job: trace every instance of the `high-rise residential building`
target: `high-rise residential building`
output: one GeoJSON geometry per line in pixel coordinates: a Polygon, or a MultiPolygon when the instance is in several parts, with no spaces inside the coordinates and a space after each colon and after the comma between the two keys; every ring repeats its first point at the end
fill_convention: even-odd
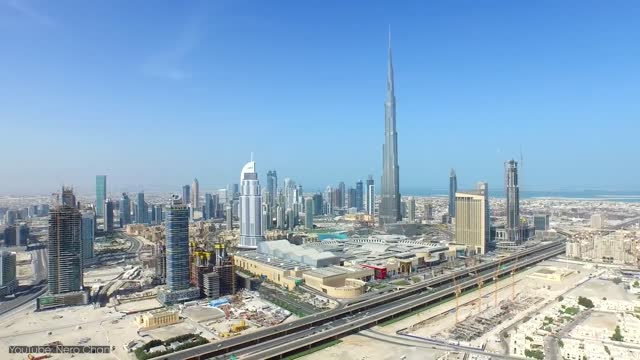
{"type": "Polygon", "coordinates": [[[226,213],[225,217],[226,223],[226,229],[228,230],[232,230],[233,228],[233,219],[232,208],[231,204],[227,204],[226,207],[226,213]]]}
{"type": "Polygon", "coordinates": [[[272,228],[273,219],[272,210],[272,209],[269,203],[263,201],[262,206],[262,219],[261,223],[262,223],[263,234],[268,230],[272,228]]]}
{"type": "Polygon", "coordinates": [[[14,225],[16,221],[18,216],[16,211],[12,209],[8,209],[4,215],[4,225],[9,226],[14,225]]]}
{"type": "Polygon", "coordinates": [[[536,233],[538,231],[545,231],[549,230],[550,215],[546,214],[537,214],[533,216],[533,222],[536,233]]]}
{"type": "Polygon", "coordinates": [[[68,206],[74,208],[78,209],[77,205],[78,203],[71,187],[63,187],[61,192],[58,196],[58,200],[59,204],[68,206]]]}
{"type": "Polygon", "coordinates": [[[401,196],[399,190],[399,173],[396,124],[396,107],[394,89],[394,80],[390,34],[389,37],[389,52],[388,67],[387,90],[385,105],[385,141],[383,147],[383,172],[381,184],[381,201],[379,209],[379,222],[380,226],[390,223],[394,223],[402,219],[401,212],[401,196]]]}
{"type": "Polygon", "coordinates": [[[455,170],[451,168],[450,174],[449,193],[448,214],[450,218],[454,218],[456,211],[456,202],[457,182],[457,178],[455,170]]]}
{"type": "Polygon", "coordinates": [[[375,198],[374,189],[374,182],[373,178],[370,174],[366,182],[366,213],[370,215],[374,215],[375,198]]]}
{"type": "Polygon", "coordinates": [[[347,205],[346,199],[347,195],[346,186],[344,182],[340,182],[338,186],[338,191],[339,189],[337,200],[337,206],[342,209],[343,208],[347,205]]]}
{"type": "Polygon", "coordinates": [[[285,229],[284,223],[285,225],[285,211],[283,206],[277,206],[276,221],[276,227],[281,230],[285,229]]]}
{"type": "Polygon", "coordinates": [[[220,204],[220,198],[219,194],[213,194],[212,197],[212,203],[211,207],[212,211],[211,216],[213,218],[217,218],[221,217],[219,212],[220,204]]]}
{"type": "Polygon", "coordinates": [[[0,251],[0,297],[12,294],[17,290],[18,285],[16,267],[16,253],[2,250],[4,251],[0,251]]]}
{"type": "Polygon", "coordinates": [[[113,232],[114,228],[114,206],[113,201],[109,198],[108,197],[105,201],[104,206],[104,231],[109,234],[113,232]]]}
{"type": "Polygon", "coordinates": [[[476,191],[460,192],[456,193],[456,204],[455,229],[456,243],[466,245],[468,250],[472,251],[477,254],[486,254],[490,238],[490,215],[489,210],[488,187],[487,183],[479,183],[476,191]]]}
{"type": "Polygon", "coordinates": [[[334,191],[331,186],[327,186],[325,190],[324,197],[324,213],[328,215],[332,215],[335,204],[334,199],[335,201],[334,192],[334,191]]]}
{"type": "Polygon", "coordinates": [[[238,183],[234,183],[233,185],[232,183],[233,195],[234,200],[239,200],[240,194],[240,188],[238,183]]]}
{"type": "Polygon", "coordinates": [[[258,175],[255,168],[255,161],[251,161],[244,165],[240,176],[241,182],[240,209],[239,207],[240,214],[239,218],[240,222],[240,241],[238,247],[248,249],[255,249],[259,242],[263,240],[262,229],[262,216],[261,207],[262,201],[260,187],[258,179],[258,175]]]}
{"type": "Polygon", "coordinates": [[[106,175],[96,175],[96,215],[103,218],[104,214],[103,206],[107,196],[107,179],[106,175]]]}
{"type": "Polygon", "coordinates": [[[147,207],[145,202],[144,193],[145,192],[141,192],[137,193],[137,207],[136,222],[139,224],[147,224],[147,207]]]}
{"type": "Polygon", "coordinates": [[[16,232],[16,245],[21,246],[27,246],[29,238],[30,229],[26,223],[21,223],[16,225],[15,224],[16,232]]]}
{"type": "Polygon", "coordinates": [[[416,204],[415,199],[412,197],[408,199],[407,208],[407,212],[408,222],[412,223],[415,222],[416,216],[415,218],[416,210],[416,204]]]}
{"type": "Polygon", "coordinates": [[[191,200],[191,204],[193,209],[197,209],[200,207],[200,203],[199,198],[200,197],[199,190],[199,183],[197,178],[194,178],[191,189],[191,196],[192,196],[191,200]]]}
{"type": "Polygon", "coordinates": [[[364,210],[364,187],[363,182],[364,181],[360,180],[356,182],[356,189],[355,204],[358,211],[360,211],[364,210]]]}
{"type": "Polygon", "coordinates": [[[278,182],[276,170],[271,170],[267,172],[267,187],[266,191],[268,191],[270,195],[270,197],[268,200],[270,204],[274,209],[277,204],[277,197],[278,191],[277,193],[278,182]]]}
{"type": "Polygon", "coordinates": [[[356,201],[357,203],[357,192],[355,188],[349,188],[348,192],[347,207],[348,208],[356,208],[357,206],[356,201]]]}
{"type": "Polygon", "coordinates": [[[519,199],[518,174],[518,164],[514,159],[505,162],[505,188],[506,202],[507,222],[506,226],[507,236],[509,241],[520,242],[520,222],[519,199]]]}
{"type": "Polygon", "coordinates": [[[158,225],[162,224],[163,220],[163,206],[159,204],[155,204],[152,209],[153,211],[153,216],[154,224],[158,225]]]}
{"type": "Polygon", "coordinates": [[[191,201],[191,189],[190,185],[183,185],[182,190],[182,200],[184,203],[185,204],[189,204],[191,201]]]}
{"type": "Polygon", "coordinates": [[[119,211],[120,227],[122,228],[131,223],[131,203],[129,198],[126,193],[122,193],[122,196],[119,202],[119,211]]]}
{"type": "Polygon", "coordinates": [[[423,219],[426,220],[433,220],[433,205],[430,203],[426,203],[428,204],[424,204],[424,208],[423,219]]]}
{"type": "Polygon", "coordinates": [[[37,205],[30,205],[28,208],[28,217],[30,218],[34,218],[38,216],[38,212],[37,209],[38,209],[37,205]]]}
{"type": "Polygon", "coordinates": [[[373,216],[375,213],[375,184],[374,186],[373,184],[368,186],[368,190],[367,211],[368,214],[373,216]]]}
{"type": "Polygon", "coordinates": [[[181,200],[179,196],[174,195],[167,210],[165,225],[165,235],[166,239],[165,243],[166,271],[166,283],[165,287],[160,289],[158,295],[161,302],[168,304],[196,299],[200,296],[200,292],[198,288],[191,287],[190,280],[189,257],[189,218],[190,214],[189,207],[181,200]]]}
{"type": "Polygon", "coordinates": [[[313,199],[314,215],[323,215],[324,211],[323,210],[323,198],[322,193],[319,192],[313,195],[313,199]]]}
{"type": "Polygon", "coordinates": [[[82,290],[83,282],[83,259],[81,229],[82,216],[75,203],[75,197],[71,188],[63,188],[62,200],[54,209],[50,211],[48,235],[48,288],[50,294],[59,294],[82,290]]]}
{"type": "Polygon", "coordinates": [[[313,229],[314,203],[313,199],[314,198],[309,197],[305,198],[305,227],[308,229],[313,229]]]}
{"type": "Polygon", "coordinates": [[[92,211],[86,211],[82,213],[81,224],[81,230],[82,250],[83,262],[86,263],[94,257],[95,228],[96,221],[95,220],[95,213],[92,211]]]}
{"type": "Polygon", "coordinates": [[[298,202],[298,188],[295,182],[289,178],[284,178],[284,190],[285,204],[285,208],[289,209],[293,207],[294,204],[298,202]]]}
{"type": "Polygon", "coordinates": [[[166,241],[166,263],[167,268],[166,281],[167,288],[172,291],[183,290],[189,288],[190,273],[189,272],[189,208],[175,195],[170,205],[167,210],[165,231],[166,241]]]}
{"type": "Polygon", "coordinates": [[[605,227],[606,219],[604,215],[602,214],[593,214],[590,219],[591,223],[591,228],[594,229],[602,229],[605,227]]]}
{"type": "Polygon", "coordinates": [[[205,193],[204,208],[203,215],[203,219],[206,220],[213,218],[213,207],[212,209],[213,203],[213,198],[211,194],[209,193],[205,193]]]}
{"type": "Polygon", "coordinates": [[[44,216],[48,216],[49,214],[49,205],[47,204],[42,204],[40,205],[39,206],[39,216],[43,217],[44,216]]]}
{"type": "Polygon", "coordinates": [[[295,227],[296,226],[295,215],[294,211],[292,209],[288,209],[286,212],[287,224],[289,226],[287,226],[289,230],[293,230],[295,227]]]}

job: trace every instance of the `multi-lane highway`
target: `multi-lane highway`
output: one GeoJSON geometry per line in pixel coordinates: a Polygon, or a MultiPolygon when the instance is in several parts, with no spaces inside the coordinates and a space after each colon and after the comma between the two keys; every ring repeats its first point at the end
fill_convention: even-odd
{"type": "MultiPolygon", "coordinates": [[[[355,332],[376,324],[395,315],[409,312],[424,305],[428,305],[453,296],[455,289],[451,286],[440,286],[439,290],[426,294],[418,294],[375,308],[368,312],[356,314],[349,318],[334,321],[309,330],[304,334],[294,334],[254,346],[255,350],[251,348],[240,350],[235,353],[248,360],[271,358],[292,353],[307,348],[326,340],[331,340],[343,335],[355,332]]],[[[548,258],[548,254],[544,253],[523,260],[520,266],[525,267],[548,258]]],[[[462,290],[476,287],[479,279],[474,276],[465,281],[458,284],[462,290]]],[[[488,269],[479,274],[479,278],[486,282],[491,281],[495,275],[495,271],[488,269]]],[[[511,273],[511,268],[499,270],[499,275],[503,276],[511,273]]]]}
{"type": "Polygon", "coordinates": [[[47,257],[46,248],[40,248],[30,251],[32,258],[31,257],[33,276],[33,281],[31,285],[19,285],[15,298],[0,300],[0,315],[5,314],[35,299],[46,292],[47,288],[47,257]]]}
{"type": "Polygon", "coordinates": [[[498,262],[489,262],[434,278],[424,282],[399,291],[387,294],[342,308],[328,311],[303,318],[290,323],[280,325],[236,338],[200,346],[167,355],[161,359],[207,359],[217,356],[234,354],[247,359],[258,359],[276,357],[290,354],[315,345],[368,327],[397,316],[453,296],[455,290],[453,285],[455,277],[456,287],[463,291],[476,286],[480,277],[486,284],[496,276],[508,276],[513,271],[536,263],[564,252],[564,242],[556,242],[528,249],[504,258],[498,262]]]}

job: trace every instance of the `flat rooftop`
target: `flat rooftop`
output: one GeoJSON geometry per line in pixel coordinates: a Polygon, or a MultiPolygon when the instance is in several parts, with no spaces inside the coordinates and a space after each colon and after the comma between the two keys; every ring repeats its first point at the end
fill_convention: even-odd
{"type": "Polygon", "coordinates": [[[264,264],[286,270],[295,270],[296,268],[299,270],[307,270],[311,268],[307,265],[302,263],[280,258],[272,255],[268,255],[260,254],[256,251],[246,251],[244,252],[239,252],[237,255],[245,258],[257,261],[264,264]]]}

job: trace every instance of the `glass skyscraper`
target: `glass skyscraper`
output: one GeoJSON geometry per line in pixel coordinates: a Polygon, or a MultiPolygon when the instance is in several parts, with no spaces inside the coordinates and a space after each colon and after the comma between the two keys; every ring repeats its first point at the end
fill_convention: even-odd
{"type": "Polygon", "coordinates": [[[305,198],[305,227],[308,229],[313,229],[314,204],[314,202],[313,198],[309,197],[305,198]]]}
{"type": "Polygon", "coordinates": [[[506,200],[507,222],[506,228],[509,241],[513,241],[518,242],[520,239],[520,223],[519,200],[518,173],[518,164],[514,159],[509,161],[505,162],[505,190],[506,200]]]}
{"type": "Polygon", "coordinates": [[[184,204],[189,204],[191,200],[191,190],[190,185],[184,185],[182,188],[182,200],[184,204]]]}
{"type": "Polygon", "coordinates": [[[366,197],[367,207],[367,214],[372,215],[374,215],[375,198],[374,189],[375,191],[374,185],[374,181],[372,177],[373,176],[369,176],[366,182],[366,189],[367,193],[366,197]]]}
{"type": "Polygon", "coordinates": [[[255,249],[258,243],[263,240],[262,231],[262,214],[261,207],[262,201],[260,187],[257,173],[255,170],[255,161],[251,161],[244,165],[241,174],[241,191],[239,208],[240,214],[240,239],[239,248],[255,249]]]}
{"type": "Polygon", "coordinates": [[[96,214],[99,218],[104,216],[104,203],[106,199],[107,192],[106,175],[96,175],[96,214]]]}
{"type": "Polygon", "coordinates": [[[48,238],[48,286],[50,294],[58,294],[82,290],[83,282],[83,251],[81,232],[81,225],[82,217],[75,205],[75,196],[70,188],[63,188],[60,204],[50,212],[48,238]]]}
{"type": "Polygon", "coordinates": [[[388,79],[387,80],[387,94],[385,104],[385,141],[383,145],[383,172],[381,184],[381,201],[379,209],[379,222],[380,226],[390,223],[394,223],[402,219],[401,210],[401,196],[399,190],[399,172],[397,142],[396,119],[396,107],[394,89],[394,77],[392,61],[391,41],[389,40],[388,79]]]}
{"type": "Polygon", "coordinates": [[[449,198],[448,210],[448,214],[450,218],[455,218],[456,214],[456,202],[457,182],[457,178],[455,170],[451,169],[450,175],[449,198]]]}
{"type": "Polygon", "coordinates": [[[110,198],[109,197],[106,201],[105,199],[104,208],[104,231],[107,233],[112,233],[114,229],[114,205],[110,198]]]}
{"type": "Polygon", "coordinates": [[[92,211],[89,211],[82,213],[81,231],[83,260],[87,260],[93,258],[94,254],[95,228],[95,215],[92,211]]]}
{"type": "Polygon", "coordinates": [[[167,288],[171,291],[184,290],[190,288],[189,257],[189,208],[177,196],[173,198],[172,204],[167,208],[165,233],[166,237],[166,282],[167,288]]]}
{"type": "Polygon", "coordinates": [[[123,227],[131,223],[131,211],[130,213],[131,204],[130,200],[127,194],[126,193],[122,193],[122,197],[120,200],[119,205],[120,227],[123,227]]]}
{"type": "Polygon", "coordinates": [[[362,211],[364,208],[364,188],[362,180],[359,180],[356,184],[356,190],[355,205],[358,211],[362,211]]]}
{"type": "Polygon", "coordinates": [[[268,199],[271,206],[274,207],[277,205],[277,197],[278,195],[277,190],[278,182],[277,178],[277,174],[275,170],[271,170],[267,172],[267,187],[266,191],[270,194],[270,198],[268,199]]]}
{"type": "Polygon", "coordinates": [[[137,204],[136,211],[137,209],[136,218],[137,223],[142,224],[146,224],[147,222],[147,209],[144,198],[144,192],[141,192],[137,193],[137,204]]]}

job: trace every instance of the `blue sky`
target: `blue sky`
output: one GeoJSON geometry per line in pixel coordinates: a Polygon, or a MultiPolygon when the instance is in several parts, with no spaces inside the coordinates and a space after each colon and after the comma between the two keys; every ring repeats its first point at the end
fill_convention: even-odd
{"type": "Polygon", "coordinates": [[[485,179],[493,189],[502,187],[503,162],[523,151],[525,160],[522,182],[526,188],[540,190],[582,188],[639,189],[640,67],[640,7],[636,1],[206,1],[64,1],[0,0],[0,151],[2,158],[0,193],[48,193],[64,182],[90,192],[96,174],[108,174],[110,191],[171,190],[197,177],[205,190],[237,181],[242,166],[254,151],[259,174],[275,168],[281,179],[288,175],[310,190],[344,181],[348,184],[372,174],[379,183],[383,136],[388,27],[391,23],[395,67],[401,191],[447,188],[449,168],[456,167],[461,188],[485,179]]]}

